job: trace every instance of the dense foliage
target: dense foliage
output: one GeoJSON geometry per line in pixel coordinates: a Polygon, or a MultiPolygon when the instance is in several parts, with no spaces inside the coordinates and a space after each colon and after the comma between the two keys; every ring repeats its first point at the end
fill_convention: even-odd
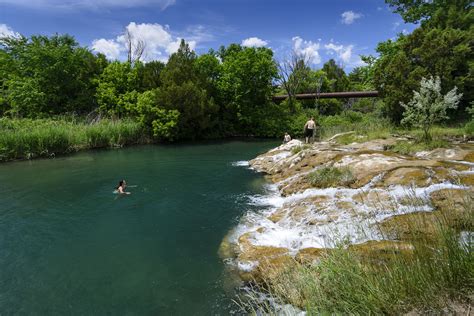
{"type": "Polygon", "coordinates": [[[391,5],[402,15],[406,22],[421,22],[421,26],[408,35],[401,34],[396,41],[389,40],[378,45],[377,50],[380,55],[375,64],[374,77],[375,86],[381,92],[385,102],[385,115],[391,118],[393,122],[400,122],[404,110],[400,102],[406,103],[411,99],[413,90],[418,90],[421,77],[440,76],[442,85],[442,94],[456,87],[463,96],[457,112],[450,111],[451,116],[464,116],[466,107],[473,100],[474,80],[473,46],[474,30],[472,26],[474,19],[474,11],[470,1],[464,0],[449,1],[445,0],[424,1],[404,0],[385,0],[391,5]]]}
{"type": "MultiPolygon", "coordinates": [[[[89,49],[82,47],[69,35],[40,36],[0,38],[0,115],[15,118],[41,118],[72,114],[94,120],[103,118],[131,119],[139,123],[147,136],[157,141],[168,141],[236,136],[253,136],[276,137],[288,131],[294,138],[301,135],[302,127],[309,116],[315,116],[320,127],[330,128],[331,117],[345,117],[357,112],[368,114],[370,118],[389,119],[396,124],[400,123],[406,110],[404,106],[420,88],[420,80],[431,76],[440,77],[441,93],[445,94],[455,87],[463,95],[457,108],[448,110],[447,115],[452,120],[466,121],[466,111],[473,99],[473,11],[469,1],[463,0],[449,1],[385,0],[408,23],[421,23],[413,33],[380,43],[377,48],[379,56],[360,56],[365,63],[348,73],[332,58],[319,69],[311,69],[309,61],[302,56],[295,55],[287,64],[275,60],[272,49],[243,47],[235,43],[198,56],[183,40],[177,52],[171,55],[167,63],[156,61],[144,63],[137,60],[127,61],[108,61],[102,54],[93,54],[89,49]],[[382,99],[322,99],[298,101],[292,96],[298,93],[375,90],[381,91],[382,99]],[[282,93],[290,95],[289,99],[280,103],[272,102],[271,95],[282,93]]],[[[473,122],[466,124],[466,131],[472,131],[473,122]]]]}

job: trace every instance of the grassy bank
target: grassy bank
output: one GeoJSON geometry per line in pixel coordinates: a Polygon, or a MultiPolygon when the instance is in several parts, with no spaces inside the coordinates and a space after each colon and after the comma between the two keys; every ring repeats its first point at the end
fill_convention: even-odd
{"type": "Polygon", "coordinates": [[[0,161],[6,161],[20,159],[30,159],[40,157],[52,157],[56,155],[74,152],[85,149],[115,147],[140,143],[146,141],[142,133],[142,129],[138,123],[128,120],[117,121],[107,120],[103,120],[97,123],[89,124],[82,121],[61,119],[39,119],[35,120],[27,119],[16,119],[0,118],[0,161]]]}
{"type": "MultiPolygon", "coordinates": [[[[382,314],[397,315],[409,312],[415,312],[419,314],[454,314],[461,313],[468,314],[474,298],[474,242],[472,234],[474,227],[474,214],[473,195],[465,200],[462,210],[457,209],[456,220],[446,215],[451,213],[436,213],[435,220],[428,225],[434,228],[426,234],[417,235],[403,241],[410,246],[402,250],[386,250],[382,252],[372,252],[342,245],[323,254],[319,263],[308,265],[297,263],[291,265],[284,271],[277,274],[258,288],[257,292],[266,292],[283,304],[288,303],[306,310],[310,315],[331,314],[382,314]]],[[[275,313],[275,305],[258,301],[257,295],[250,295],[253,299],[253,303],[243,305],[249,312],[265,311],[271,314],[275,313]]],[[[410,231],[426,231],[427,223],[420,220],[410,222],[410,231]]]]}
{"type": "MultiPolygon", "coordinates": [[[[470,122],[466,124],[459,124],[455,126],[434,126],[431,131],[432,139],[428,142],[422,140],[423,134],[421,130],[415,129],[410,129],[400,126],[395,126],[388,120],[372,114],[364,114],[352,111],[348,111],[338,115],[328,116],[322,116],[317,118],[318,128],[316,138],[323,140],[328,139],[336,134],[349,132],[353,131],[354,133],[341,136],[335,140],[341,144],[348,144],[356,142],[363,142],[375,139],[384,139],[394,135],[408,138],[393,146],[390,150],[402,154],[411,154],[419,151],[430,150],[437,148],[447,148],[453,140],[465,140],[474,138],[474,129],[470,127],[474,123],[470,122]]],[[[298,124],[303,126],[303,117],[298,124]]],[[[301,135],[295,132],[296,137],[301,135]]],[[[312,114],[308,112],[305,117],[312,114]]]]}

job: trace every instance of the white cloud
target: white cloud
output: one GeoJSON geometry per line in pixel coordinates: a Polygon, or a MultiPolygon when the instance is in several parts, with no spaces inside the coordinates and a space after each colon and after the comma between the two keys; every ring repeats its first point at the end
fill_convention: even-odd
{"type": "Polygon", "coordinates": [[[298,36],[296,36],[292,38],[293,44],[293,50],[298,54],[304,55],[305,56],[309,59],[311,64],[317,64],[321,63],[321,58],[319,54],[320,43],[315,43],[311,41],[307,41],[298,36]]]}
{"type": "Polygon", "coordinates": [[[330,42],[331,43],[327,44],[324,46],[327,51],[327,53],[331,55],[335,52],[337,52],[341,51],[344,47],[343,45],[335,45],[334,43],[330,42]]]}
{"type": "Polygon", "coordinates": [[[268,42],[257,37],[251,37],[242,41],[242,46],[249,47],[262,47],[267,45],[268,43],[268,42]]]}
{"type": "Polygon", "coordinates": [[[98,40],[94,40],[92,44],[92,49],[96,51],[97,52],[102,53],[109,59],[114,60],[118,59],[120,55],[120,51],[121,47],[120,46],[117,42],[113,40],[100,39],[98,40]]]}
{"type": "Polygon", "coordinates": [[[337,45],[332,42],[329,43],[324,46],[328,54],[331,55],[335,53],[337,54],[338,58],[346,64],[350,62],[352,58],[352,51],[354,47],[354,45],[346,45],[348,46],[341,45],[337,45]]]}
{"type": "Polygon", "coordinates": [[[348,45],[336,44],[334,42],[330,42],[324,46],[327,55],[336,55],[336,59],[343,63],[345,65],[351,67],[356,67],[364,65],[363,62],[357,54],[355,57],[353,51],[355,46],[351,44],[348,45]]]}
{"type": "Polygon", "coordinates": [[[355,20],[360,18],[363,16],[362,14],[351,11],[346,11],[341,14],[342,19],[342,23],[347,24],[352,24],[355,20]]]}
{"type": "Polygon", "coordinates": [[[5,24],[0,24],[0,38],[3,37],[18,37],[22,36],[18,33],[13,31],[14,30],[7,25],[5,24]]]}
{"type": "Polygon", "coordinates": [[[46,9],[70,9],[68,10],[84,9],[118,8],[126,8],[150,6],[157,5],[162,11],[171,5],[175,4],[176,0],[0,0],[0,4],[8,4],[12,5],[23,6],[46,9]]]}
{"type": "Polygon", "coordinates": [[[343,49],[340,53],[339,56],[342,61],[346,63],[348,63],[350,62],[352,57],[352,53],[353,45],[349,45],[343,49]]]}
{"type": "MultiPolygon", "coordinates": [[[[197,43],[196,39],[200,37],[194,36],[194,40],[190,40],[186,37],[174,36],[168,27],[156,23],[152,24],[148,23],[137,24],[134,22],[130,22],[126,29],[131,35],[132,41],[135,46],[138,41],[142,41],[146,44],[142,58],[143,61],[158,60],[166,61],[167,57],[178,50],[182,38],[185,38],[191,49],[195,48],[197,43]]],[[[127,50],[127,41],[125,32],[113,39],[97,39],[92,42],[92,47],[95,51],[103,53],[109,58],[114,59],[125,58],[127,50]]],[[[193,38],[192,34],[189,38],[193,38]]]]}

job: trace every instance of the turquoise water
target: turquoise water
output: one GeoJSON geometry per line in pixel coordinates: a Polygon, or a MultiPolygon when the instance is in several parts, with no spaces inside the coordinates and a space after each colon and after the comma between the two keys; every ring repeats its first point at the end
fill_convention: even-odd
{"type": "Polygon", "coordinates": [[[226,314],[237,311],[224,267],[216,253],[221,240],[250,206],[246,197],[263,192],[263,177],[243,167],[234,167],[231,162],[250,159],[276,145],[270,141],[234,142],[171,146],[144,146],[115,150],[86,152],[55,159],[8,163],[0,166],[0,314],[4,314],[159,315],[193,315],[226,314]],[[131,196],[121,196],[111,193],[120,178],[126,178],[131,196]]]}

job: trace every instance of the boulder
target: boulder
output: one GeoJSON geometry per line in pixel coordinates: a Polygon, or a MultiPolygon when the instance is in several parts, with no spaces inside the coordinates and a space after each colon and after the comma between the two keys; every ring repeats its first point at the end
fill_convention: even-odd
{"type": "Polygon", "coordinates": [[[237,261],[240,266],[246,265],[251,268],[241,271],[241,276],[245,281],[266,282],[270,282],[276,278],[279,274],[284,272],[290,266],[294,265],[294,259],[289,254],[288,249],[279,247],[261,246],[257,246],[251,245],[237,257],[237,261]]]}

